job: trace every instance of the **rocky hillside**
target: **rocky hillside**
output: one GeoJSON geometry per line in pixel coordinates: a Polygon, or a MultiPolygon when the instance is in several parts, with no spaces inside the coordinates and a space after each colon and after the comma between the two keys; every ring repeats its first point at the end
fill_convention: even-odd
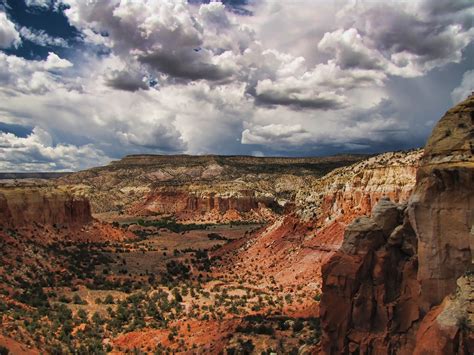
{"type": "MultiPolygon", "coordinates": [[[[279,283],[291,289],[302,288],[310,292],[321,289],[321,267],[341,246],[346,227],[355,217],[368,215],[380,199],[388,199],[397,203],[406,203],[414,187],[417,167],[423,150],[405,152],[385,153],[362,161],[349,166],[336,169],[319,179],[315,180],[298,190],[292,211],[281,216],[257,233],[247,236],[246,242],[238,241],[228,246],[229,253],[224,257],[223,268],[246,274],[250,269],[257,268],[266,275],[270,275],[279,283]]],[[[309,305],[302,314],[317,314],[317,302],[309,305]]]]}
{"type": "Polygon", "coordinates": [[[274,208],[278,205],[283,205],[293,199],[298,187],[302,187],[336,168],[361,160],[363,156],[344,155],[320,158],[264,158],[233,156],[173,156],[140,155],[126,157],[107,166],[92,169],[69,175],[60,179],[61,183],[69,186],[74,193],[87,196],[91,201],[93,213],[115,212],[136,214],[173,213],[179,217],[195,219],[207,214],[202,220],[208,220],[230,211],[247,212],[260,206],[274,208]]]}
{"type": "Polygon", "coordinates": [[[435,127],[426,147],[417,172],[415,189],[407,205],[397,205],[387,200],[382,201],[372,210],[372,218],[358,218],[347,228],[342,246],[323,268],[323,293],[321,303],[321,318],[323,330],[322,351],[328,354],[339,353],[466,354],[474,352],[473,324],[474,318],[474,296],[472,272],[472,237],[474,194],[474,95],[448,111],[435,127]]]}
{"type": "Polygon", "coordinates": [[[395,202],[407,201],[414,187],[416,173],[423,150],[419,149],[406,152],[389,152],[372,157],[355,164],[334,170],[317,181],[307,189],[300,190],[296,196],[297,213],[304,220],[310,220],[316,218],[320,224],[330,220],[343,219],[349,221],[355,217],[351,214],[364,215],[370,213],[372,208],[382,196],[388,197],[395,202]]]}

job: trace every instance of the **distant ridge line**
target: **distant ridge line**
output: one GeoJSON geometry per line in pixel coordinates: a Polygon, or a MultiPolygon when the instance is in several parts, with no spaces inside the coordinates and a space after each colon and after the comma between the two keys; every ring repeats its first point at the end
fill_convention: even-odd
{"type": "Polygon", "coordinates": [[[72,173],[73,172],[0,172],[0,180],[21,179],[53,179],[65,176],[72,173]]]}

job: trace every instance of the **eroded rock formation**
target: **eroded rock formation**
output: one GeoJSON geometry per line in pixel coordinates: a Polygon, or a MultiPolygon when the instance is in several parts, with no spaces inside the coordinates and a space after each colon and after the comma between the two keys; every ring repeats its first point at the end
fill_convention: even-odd
{"type": "Polygon", "coordinates": [[[419,318],[417,299],[420,287],[416,281],[416,237],[407,217],[406,206],[394,204],[388,200],[381,200],[372,213],[372,217],[360,217],[347,227],[341,249],[323,267],[323,289],[321,304],[321,314],[324,336],[322,343],[323,352],[330,354],[347,352],[374,353],[381,354],[397,352],[409,341],[403,336],[411,327],[413,322],[419,318]]]}
{"type": "Polygon", "coordinates": [[[456,280],[471,266],[471,252],[469,235],[474,218],[474,95],[450,110],[438,123],[427,143],[417,176],[417,184],[409,206],[410,220],[418,236],[418,255],[419,263],[418,276],[422,289],[423,308],[426,312],[431,307],[440,303],[446,295],[456,290],[456,280]]]}
{"type": "Polygon", "coordinates": [[[26,247],[31,240],[44,245],[52,243],[58,240],[66,240],[76,242],[95,242],[131,240],[137,237],[128,231],[115,227],[111,224],[98,221],[92,217],[89,199],[75,195],[64,189],[55,187],[51,183],[39,182],[31,184],[3,184],[0,188],[0,239],[4,241],[10,239],[9,234],[15,235],[19,232],[21,244],[26,247]]]}
{"type": "MultiPolygon", "coordinates": [[[[221,220],[226,219],[242,219],[244,214],[248,212],[255,212],[254,219],[259,217],[259,210],[279,206],[272,196],[257,195],[252,191],[246,190],[220,194],[213,192],[202,192],[198,193],[191,191],[165,188],[161,188],[148,194],[144,202],[135,204],[128,210],[133,214],[143,215],[150,214],[171,214],[176,218],[197,220],[216,219],[221,220]]],[[[247,220],[253,217],[245,214],[247,220]]]]}
{"type": "Polygon", "coordinates": [[[419,149],[406,152],[391,152],[378,155],[346,167],[336,169],[320,179],[308,189],[304,189],[297,194],[296,201],[298,208],[298,213],[303,220],[316,220],[316,224],[320,226],[331,220],[340,220],[350,223],[356,216],[368,215],[380,198],[388,197],[396,203],[407,202],[415,185],[417,168],[424,150],[419,149]]]}
{"type": "Polygon", "coordinates": [[[53,225],[59,225],[74,226],[86,224],[92,221],[89,200],[75,196],[62,190],[48,187],[7,187],[0,189],[0,225],[6,226],[23,227],[35,223],[53,225]]]}
{"type": "Polygon", "coordinates": [[[343,245],[323,268],[323,294],[321,302],[321,318],[323,330],[322,351],[327,354],[350,353],[375,353],[379,354],[398,353],[465,354],[474,352],[472,340],[472,307],[474,300],[472,289],[471,229],[473,224],[474,172],[473,146],[474,130],[474,95],[447,112],[434,129],[428,142],[418,171],[415,190],[406,208],[383,200],[372,210],[372,218],[358,218],[346,229],[343,245]]]}

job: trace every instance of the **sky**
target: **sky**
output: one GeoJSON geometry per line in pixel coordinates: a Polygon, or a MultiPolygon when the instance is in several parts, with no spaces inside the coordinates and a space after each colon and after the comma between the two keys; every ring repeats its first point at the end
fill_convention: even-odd
{"type": "Polygon", "coordinates": [[[474,3],[470,0],[343,1],[337,0],[229,0],[225,1],[171,0],[0,0],[0,171],[74,171],[105,164],[129,154],[236,154],[260,156],[316,156],[346,153],[370,153],[413,148],[423,146],[434,125],[447,109],[474,91],[474,3]]]}

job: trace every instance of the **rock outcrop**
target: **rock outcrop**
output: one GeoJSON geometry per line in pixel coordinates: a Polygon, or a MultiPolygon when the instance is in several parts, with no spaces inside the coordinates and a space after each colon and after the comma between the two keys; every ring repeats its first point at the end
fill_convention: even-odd
{"type": "Polygon", "coordinates": [[[391,152],[378,155],[350,166],[337,169],[320,179],[307,191],[300,192],[297,198],[296,214],[305,222],[309,222],[316,230],[306,238],[304,245],[316,249],[333,251],[339,249],[342,243],[345,227],[357,217],[370,215],[371,211],[380,199],[387,199],[396,203],[407,203],[415,185],[417,168],[423,151],[419,149],[406,152],[391,152]]]}
{"type": "Polygon", "coordinates": [[[8,187],[0,188],[0,225],[17,228],[31,225],[35,223],[45,225],[51,225],[78,226],[92,222],[89,200],[75,196],[63,190],[45,186],[34,186],[30,187],[26,187],[8,187]]]}
{"type": "Polygon", "coordinates": [[[275,208],[279,206],[272,196],[257,195],[252,191],[245,190],[228,193],[202,192],[198,193],[184,189],[178,189],[160,188],[148,194],[144,202],[138,203],[131,207],[128,211],[132,214],[136,215],[159,214],[171,214],[178,219],[188,219],[197,220],[216,219],[220,221],[224,218],[233,216],[234,220],[246,217],[251,220],[255,217],[258,219],[260,209],[275,208]],[[254,216],[247,215],[248,212],[255,212],[254,216]]]}
{"type": "Polygon", "coordinates": [[[474,349],[474,333],[472,327],[474,323],[474,275],[470,274],[460,277],[457,281],[457,286],[455,294],[447,296],[440,305],[433,308],[422,320],[419,327],[416,338],[416,346],[414,350],[415,355],[431,354],[435,355],[454,354],[472,354],[474,349]]]}
{"type": "Polygon", "coordinates": [[[418,236],[418,255],[419,263],[418,276],[422,289],[422,306],[425,311],[440,303],[446,295],[455,291],[456,281],[471,265],[470,231],[474,220],[474,97],[473,95],[469,99],[450,109],[438,123],[427,143],[417,176],[416,188],[411,199],[409,211],[411,222],[418,236]]]}
{"type": "Polygon", "coordinates": [[[419,286],[416,280],[416,236],[409,222],[406,206],[394,204],[388,200],[381,200],[372,212],[372,217],[360,217],[347,227],[341,249],[323,266],[323,284],[321,304],[321,315],[323,330],[322,351],[327,354],[346,353],[371,353],[382,354],[397,353],[410,342],[404,335],[419,317],[417,301],[419,286]]]}
{"type": "Polygon", "coordinates": [[[392,152],[380,154],[349,166],[336,169],[318,180],[307,189],[300,191],[296,197],[296,202],[298,214],[303,220],[316,220],[318,227],[332,220],[340,220],[349,223],[357,216],[368,215],[380,198],[387,197],[394,202],[400,203],[407,202],[415,185],[417,168],[424,150],[418,149],[406,152],[392,152]]]}
{"type": "Polygon", "coordinates": [[[55,187],[52,183],[35,181],[23,183],[3,183],[0,187],[0,240],[5,241],[11,233],[21,237],[17,246],[21,251],[20,244],[25,249],[31,241],[45,246],[58,240],[66,240],[70,242],[98,242],[132,240],[136,238],[135,234],[120,228],[115,227],[111,224],[94,219],[91,214],[91,208],[88,200],[61,188],[55,187]]]}
{"type": "Polygon", "coordinates": [[[471,231],[473,223],[474,173],[473,142],[474,136],[474,95],[465,101],[448,111],[436,126],[428,142],[417,173],[416,187],[407,207],[383,200],[373,209],[371,218],[363,217],[355,220],[346,230],[342,246],[323,268],[323,295],[321,301],[321,319],[323,331],[322,352],[327,354],[346,353],[455,354],[474,353],[472,338],[473,330],[472,316],[474,300],[472,289],[472,278],[471,231]]]}

